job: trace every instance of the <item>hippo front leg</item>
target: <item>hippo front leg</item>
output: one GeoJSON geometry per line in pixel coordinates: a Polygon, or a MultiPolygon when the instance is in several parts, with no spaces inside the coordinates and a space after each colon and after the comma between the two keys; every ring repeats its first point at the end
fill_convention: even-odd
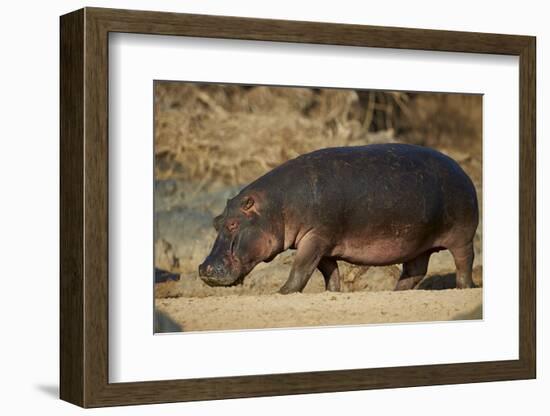
{"type": "Polygon", "coordinates": [[[317,268],[326,248],[324,242],[313,236],[311,237],[304,237],[300,242],[297,248],[297,253],[288,278],[286,282],[279,291],[280,294],[287,294],[297,292],[301,292],[304,288],[309,280],[314,270],[317,268]]]}

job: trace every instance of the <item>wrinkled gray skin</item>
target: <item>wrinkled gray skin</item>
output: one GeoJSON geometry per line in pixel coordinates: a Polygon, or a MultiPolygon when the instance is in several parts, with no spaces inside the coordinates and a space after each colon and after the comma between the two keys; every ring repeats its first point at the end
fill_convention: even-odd
{"type": "Polygon", "coordinates": [[[199,276],[211,286],[228,286],[240,283],[259,262],[268,262],[284,250],[297,249],[296,256],[287,281],[279,292],[284,294],[302,291],[316,267],[324,275],[327,290],[339,291],[341,287],[337,259],[358,265],[377,266],[403,263],[403,270],[395,290],[412,289],[425,277],[431,253],[449,249],[455,260],[458,289],[472,287],[473,239],[478,223],[478,206],[475,188],[471,180],[454,160],[430,148],[401,144],[377,144],[358,147],[327,148],[300,156],[283,164],[256,180],[227,202],[224,212],[213,220],[218,234],[211,252],[199,268],[199,276]]]}

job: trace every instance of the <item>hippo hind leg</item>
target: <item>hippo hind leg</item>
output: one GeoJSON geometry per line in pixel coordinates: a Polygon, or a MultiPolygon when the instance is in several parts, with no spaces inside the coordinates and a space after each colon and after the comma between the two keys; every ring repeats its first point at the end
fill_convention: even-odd
{"type": "Polygon", "coordinates": [[[395,287],[395,291],[402,290],[406,290],[415,288],[425,276],[427,272],[430,257],[433,251],[429,250],[421,254],[415,258],[409,261],[404,263],[401,275],[395,287]]]}
{"type": "Polygon", "coordinates": [[[472,279],[472,271],[474,256],[473,242],[471,242],[463,246],[449,249],[454,258],[456,269],[456,287],[459,289],[476,287],[475,286],[472,279]]]}
{"type": "Polygon", "coordinates": [[[339,271],[337,262],[333,259],[327,257],[323,257],[320,261],[317,267],[323,275],[325,281],[325,285],[327,290],[337,292],[341,290],[341,284],[339,271]]]}

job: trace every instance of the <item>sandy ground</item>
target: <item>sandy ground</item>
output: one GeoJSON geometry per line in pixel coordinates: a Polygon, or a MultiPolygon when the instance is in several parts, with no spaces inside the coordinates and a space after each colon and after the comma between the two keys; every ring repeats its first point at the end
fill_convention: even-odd
{"type": "Polygon", "coordinates": [[[158,299],[156,303],[158,310],[168,315],[186,331],[277,328],[334,325],[342,325],[455,320],[482,319],[482,288],[460,290],[454,289],[436,291],[422,290],[395,292],[386,291],[379,292],[334,293],[328,292],[303,294],[258,296],[235,295],[198,298],[172,298],[158,299]]]}
{"type": "Polygon", "coordinates": [[[276,292],[286,280],[293,253],[288,251],[281,258],[278,265],[266,264],[261,265],[245,279],[244,284],[231,287],[209,287],[194,274],[185,275],[179,280],[155,284],[155,304],[157,312],[156,332],[166,332],[273,328],[406,322],[480,319],[482,314],[482,266],[475,266],[473,276],[477,289],[457,290],[455,275],[449,253],[444,251],[433,256],[428,276],[419,284],[419,290],[393,292],[400,271],[398,266],[363,268],[339,262],[340,270],[345,280],[351,281],[350,291],[337,293],[325,291],[323,277],[316,270],[302,293],[281,296],[276,292]]]}

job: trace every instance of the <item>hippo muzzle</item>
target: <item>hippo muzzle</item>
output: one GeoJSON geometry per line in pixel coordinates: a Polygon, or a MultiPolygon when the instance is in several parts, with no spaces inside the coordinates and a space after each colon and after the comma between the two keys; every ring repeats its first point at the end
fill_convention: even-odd
{"type": "Polygon", "coordinates": [[[239,275],[235,276],[224,262],[214,261],[209,256],[203,263],[199,265],[199,276],[204,282],[210,286],[230,286],[238,283],[239,279],[239,275]]]}
{"type": "Polygon", "coordinates": [[[241,274],[242,270],[241,263],[238,258],[234,255],[232,249],[234,245],[233,239],[228,239],[220,235],[217,239],[211,252],[206,258],[203,263],[199,265],[198,271],[201,279],[210,286],[231,286],[243,281],[241,274]]]}

